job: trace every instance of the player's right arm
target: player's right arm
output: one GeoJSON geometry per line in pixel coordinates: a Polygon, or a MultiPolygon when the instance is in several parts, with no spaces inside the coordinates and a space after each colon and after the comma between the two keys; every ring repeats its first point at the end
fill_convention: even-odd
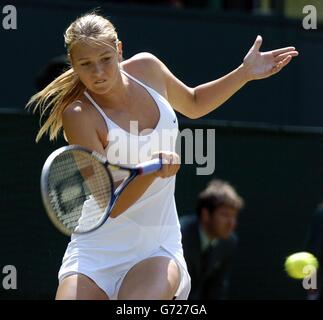
{"type": "MultiPolygon", "coordinates": [[[[90,113],[79,103],[73,103],[64,110],[62,119],[64,132],[67,140],[69,144],[76,144],[84,147],[90,150],[96,151],[106,156],[103,145],[100,139],[95,126],[94,119],[90,113]]],[[[179,168],[178,160],[175,165],[163,165],[162,169],[157,173],[154,173],[143,176],[137,176],[121,194],[114,207],[111,213],[111,217],[116,217],[126,210],[140,198],[157,177],[161,177],[165,178],[176,174],[179,168]]],[[[163,154],[165,159],[171,155],[169,153],[163,154]]]]}
{"type": "Polygon", "coordinates": [[[68,106],[64,111],[62,116],[62,120],[64,132],[66,138],[69,144],[74,144],[82,146],[85,148],[98,152],[103,155],[105,155],[104,148],[98,134],[94,124],[93,119],[89,113],[84,106],[79,103],[75,102],[68,106]]]}

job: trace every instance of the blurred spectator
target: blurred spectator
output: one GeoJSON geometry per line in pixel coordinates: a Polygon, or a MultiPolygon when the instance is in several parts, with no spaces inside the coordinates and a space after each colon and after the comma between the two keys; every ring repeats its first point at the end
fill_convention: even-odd
{"type": "Polygon", "coordinates": [[[321,203],[315,211],[312,218],[307,235],[305,245],[305,251],[312,253],[317,258],[319,263],[319,267],[317,273],[317,286],[318,286],[317,290],[311,289],[307,291],[307,300],[322,300],[323,276],[322,278],[323,255],[323,205],[321,203]]]}
{"type": "Polygon", "coordinates": [[[61,56],[57,56],[50,60],[47,64],[41,71],[38,75],[35,80],[35,83],[37,91],[39,91],[46,87],[46,86],[61,74],[67,69],[69,68],[69,63],[67,58],[66,55],[59,55],[61,56]]]}
{"type": "MultiPolygon", "coordinates": [[[[158,0],[154,1],[148,0],[99,0],[106,3],[128,4],[141,4],[154,6],[155,5],[166,6],[170,6],[180,8],[200,8],[220,10],[227,11],[238,11],[251,12],[257,10],[262,4],[261,0],[205,0],[158,0]]],[[[272,7],[274,6],[277,0],[269,0],[266,3],[272,7]]]]}
{"type": "Polygon", "coordinates": [[[133,4],[139,4],[150,5],[168,5],[180,8],[182,8],[185,0],[158,0],[154,1],[148,0],[100,0],[103,2],[109,3],[128,4],[126,3],[133,4]]]}
{"type": "Polygon", "coordinates": [[[208,4],[209,4],[210,0],[183,0],[182,3],[183,3],[183,7],[189,8],[192,7],[207,8],[208,4]]]}
{"type": "Polygon", "coordinates": [[[245,1],[237,0],[222,0],[222,6],[223,10],[228,11],[245,11],[249,12],[253,10],[255,5],[255,1],[253,0],[243,0],[245,1]]]}
{"type": "Polygon", "coordinates": [[[228,294],[229,277],[229,273],[237,243],[237,237],[234,233],[237,223],[238,212],[243,208],[244,202],[234,189],[228,182],[220,180],[212,180],[203,191],[199,194],[196,209],[196,214],[186,215],[180,218],[184,255],[191,278],[191,290],[189,299],[226,299],[228,294]]]}

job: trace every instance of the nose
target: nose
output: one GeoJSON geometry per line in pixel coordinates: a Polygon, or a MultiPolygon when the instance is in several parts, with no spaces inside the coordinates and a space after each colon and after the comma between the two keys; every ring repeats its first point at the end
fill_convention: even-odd
{"type": "Polygon", "coordinates": [[[230,219],[228,222],[228,227],[232,230],[234,230],[236,226],[236,220],[234,219],[230,219]]]}
{"type": "Polygon", "coordinates": [[[97,76],[99,76],[103,74],[103,69],[101,65],[102,64],[97,63],[99,64],[95,64],[94,67],[93,73],[97,76]]]}

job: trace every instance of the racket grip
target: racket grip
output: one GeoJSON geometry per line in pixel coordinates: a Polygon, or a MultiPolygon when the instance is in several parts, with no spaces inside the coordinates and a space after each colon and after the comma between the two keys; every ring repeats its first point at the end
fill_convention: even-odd
{"type": "Polygon", "coordinates": [[[140,175],[145,175],[150,173],[155,172],[161,169],[162,164],[162,160],[160,159],[153,159],[139,164],[137,167],[138,170],[140,175]]]}

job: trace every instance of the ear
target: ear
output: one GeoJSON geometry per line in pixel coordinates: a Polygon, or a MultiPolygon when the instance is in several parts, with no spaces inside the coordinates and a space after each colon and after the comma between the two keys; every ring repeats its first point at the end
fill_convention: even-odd
{"type": "Polygon", "coordinates": [[[71,66],[73,67],[72,58],[70,53],[68,53],[67,56],[68,61],[71,66]]]}
{"type": "Polygon", "coordinates": [[[123,61],[123,48],[121,40],[120,42],[119,40],[117,45],[118,57],[118,61],[121,62],[123,61]]]}

